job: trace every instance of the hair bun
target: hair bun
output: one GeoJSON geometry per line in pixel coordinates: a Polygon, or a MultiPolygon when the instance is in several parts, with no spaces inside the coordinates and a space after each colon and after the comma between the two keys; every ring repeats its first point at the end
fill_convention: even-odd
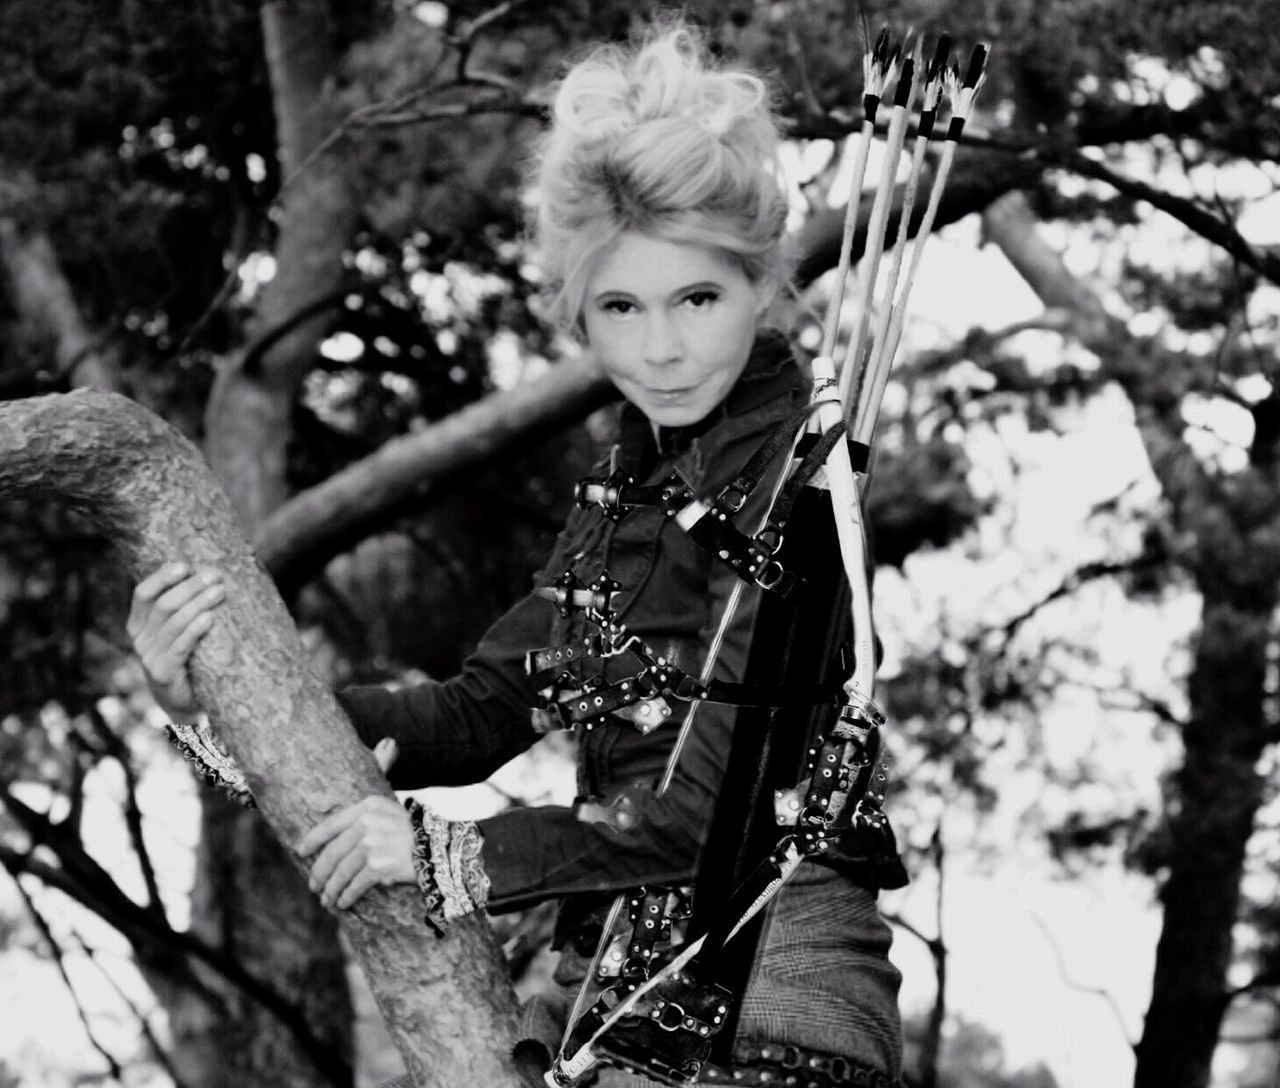
{"type": "Polygon", "coordinates": [[[552,125],[539,146],[536,167],[537,216],[536,235],[540,262],[553,295],[552,312],[568,328],[576,321],[592,262],[624,231],[637,230],[670,240],[714,247],[732,256],[754,281],[784,282],[787,260],[780,244],[788,209],[775,172],[778,136],[763,80],[740,67],[720,68],[708,54],[697,32],[679,22],[658,26],[637,46],[601,46],[570,69],[555,94],[552,125]]]}
{"type": "Polygon", "coordinates": [[[683,27],[647,41],[631,59],[615,47],[604,47],[575,67],[561,84],[554,107],[556,125],[565,135],[588,141],[616,136],[647,123],[684,117],[713,136],[723,139],[742,119],[768,117],[765,86],[760,79],[746,72],[720,72],[709,68],[703,61],[698,40],[689,29],[683,27]]]}

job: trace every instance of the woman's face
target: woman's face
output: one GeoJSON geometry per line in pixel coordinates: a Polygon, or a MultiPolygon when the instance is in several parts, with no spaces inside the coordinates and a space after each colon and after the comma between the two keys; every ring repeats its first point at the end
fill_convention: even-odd
{"type": "Polygon", "coordinates": [[[692,424],[704,418],[730,391],[745,367],[755,334],[758,317],[769,301],[767,294],[750,281],[742,269],[720,251],[699,245],[670,242],[627,231],[598,260],[585,288],[583,319],[587,340],[605,373],[627,399],[658,425],[671,427],[692,424]]]}

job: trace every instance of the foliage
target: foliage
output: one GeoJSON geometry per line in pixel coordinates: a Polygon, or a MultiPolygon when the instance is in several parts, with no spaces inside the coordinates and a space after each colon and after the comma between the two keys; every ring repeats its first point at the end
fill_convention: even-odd
{"type": "MultiPolygon", "coordinates": [[[[1194,585],[1230,594],[1243,571],[1257,583],[1279,571],[1270,480],[1280,439],[1278,397],[1246,382],[1275,377],[1276,318],[1263,315],[1267,277],[1203,244],[1189,268],[1147,258],[1131,245],[1154,216],[1134,195],[1071,173],[1069,152],[1082,147],[1118,173],[1150,178],[1229,224],[1241,210],[1205,170],[1280,159],[1280,48],[1270,4],[1153,2],[1139,8],[1093,0],[1007,0],[960,8],[930,0],[858,5],[810,0],[711,0],[690,6],[717,48],[765,68],[793,133],[841,137],[860,108],[851,42],[883,21],[997,43],[976,137],[1002,163],[1038,156],[1046,163],[1029,196],[1057,238],[1087,237],[1108,262],[1094,271],[1131,322],[1154,324],[1160,335],[1080,349],[1069,328],[1035,350],[1015,332],[981,330],[903,361],[901,407],[882,423],[872,500],[879,563],[908,574],[912,557],[956,543],[967,550],[1007,512],[999,496],[974,489],[975,443],[1013,420],[1039,435],[1062,435],[1118,382],[1180,432],[1188,405],[1228,402],[1251,421],[1254,479],[1187,445],[1183,465],[1208,464],[1212,493],[1231,505],[1116,502],[1114,522],[1136,527],[1086,572],[1060,571],[1060,592],[1029,595],[1028,616],[1102,580],[1154,605],[1194,585]]],[[[154,0],[9,0],[0,13],[0,192],[4,213],[51,240],[83,316],[100,340],[120,347],[131,392],[198,439],[214,370],[245,343],[260,284],[250,273],[275,246],[280,198],[297,179],[281,177],[257,0],[166,5],[154,0]]],[[[293,403],[289,487],[301,493],[397,437],[416,432],[565,350],[542,322],[521,236],[522,151],[536,133],[546,83],[586,40],[626,36],[636,5],[579,1],[518,4],[463,52],[455,43],[491,6],[483,0],[448,5],[444,28],[414,17],[410,3],[334,1],[331,27],[344,59],[334,77],[348,121],[333,135],[361,200],[341,290],[315,302],[331,337],[293,403]],[[489,96],[506,109],[435,123],[430,112],[489,96]]],[[[594,427],[551,437],[399,511],[298,596],[299,618],[323,627],[349,675],[372,679],[414,668],[445,676],[491,617],[519,594],[564,512],[569,483],[595,454],[605,430],[594,427]]],[[[108,752],[88,708],[112,693],[127,589],[112,573],[103,542],[84,535],[71,514],[27,504],[0,509],[0,645],[0,716],[25,728],[0,735],[0,768],[72,798],[88,767],[108,752]],[[61,735],[36,726],[52,701],[71,724],[61,735]]],[[[1082,662],[1101,675],[1086,646],[1068,663],[1034,625],[1001,618],[951,626],[906,653],[887,694],[905,746],[912,798],[928,816],[905,837],[922,847],[940,803],[990,812],[1000,803],[999,761],[1020,737],[1018,767],[1045,767],[1039,715],[1082,662]]],[[[1176,854],[1165,813],[1121,801],[1029,822],[1050,856],[1073,871],[1114,852],[1158,878],[1176,854]]],[[[0,397],[66,388],[41,338],[0,290],[0,397]]],[[[956,1084],[1050,1085],[1047,1073],[1000,1074],[997,1047],[978,1029],[961,1024],[956,1084]]],[[[1243,915],[1256,940],[1246,957],[1263,980],[1276,974],[1278,921],[1263,899],[1243,915]]],[[[1181,728],[1181,714],[1152,700],[1155,728],[1181,728]]],[[[1173,777],[1163,787],[1171,811],[1180,803],[1173,777]]],[[[1073,787],[1099,768],[1080,766],[1073,787]]],[[[0,842],[20,841],[8,823],[0,842]]]]}

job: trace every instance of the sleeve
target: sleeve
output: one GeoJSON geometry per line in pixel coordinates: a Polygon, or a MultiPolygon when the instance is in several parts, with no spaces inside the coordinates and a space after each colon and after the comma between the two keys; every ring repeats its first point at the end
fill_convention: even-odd
{"type": "MultiPolygon", "coordinates": [[[[686,743],[680,754],[668,789],[660,794],[646,785],[628,785],[597,819],[586,819],[572,808],[553,806],[511,810],[479,822],[484,838],[483,860],[491,881],[489,908],[495,912],[516,909],[543,899],[577,893],[618,891],[647,883],[674,884],[692,881],[700,848],[707,837],[717,794],[726,767],[735,711],[730,707],[699,703],[689,711],[693,717],[686,743]]],[[[759,590],[752,586],[743,592],[718,659],[717,675],[727,679],[738,675],[745,658],[759,590]]],[[[721,607],[730,597],[728,581],[737,579],[726,567],[727,577],[717,577],[716,604],[721,607]]]]}
{"type": "MultiPolygon", "coordinates": [[[[489,910],[496,913],[517,909],[547,898],[586,892],[614,892],[648,883],[675,884],[692,882],[700,850],[708,835],[716,799],[725,772],[736,711],[730,706],[700,703],[689,709],[694,718],[668,788],[660,795],[646,785],[627,786],[598,820],[583,820],[580,813],[565,807],[516,808],[479,822],[484,837],[483,860],[491,882],[489,910]]],[[[714,675],[721,680],[742,681],[762,590],[742,582],[726,563],[712,563],[706,587],[712,603],[699,639],[705,651],[713,642],[726,607],[734,601],[734,608],[718,653],[714,675]]],[[[778,466],[752,496],[737,523],[753,532],[767,505],[778,466]]],[[[672,523],[668,531],[682,531],[672,523]]]]}
{"type": "Polygon", "coordinates": [[[482,780],[507,761],[531,746],[540,736],[532,726],[530,713],[534,696],[524,672],[524,653],[545,638],[552,605],[530,594],[491,626],[466,662],[460,674],[445,681],[430,680],[394,691],[377,685],[348,687],[334,693],[364,743],[370,747],[388,736],[396,741],[400,754],[388,777],[393,789],[406,790],[436,785],[462,785],[482,780]]]}
{"type": "MultiPolygon", "coordinates": [[[[388,777],[390,785],[397,790],[469,784],[483,780],[510,759],[528,749],[540,736],[531,723],[536,694],[524,670],[525,653],[547,643],[556,611],[553,604],[531,593],[512,607],[487,630],[457,676],[441,681],[430,680],[394,691],[378,685],[346,687],[334,693],[364,743],[370,747],[388,736],[396,741],[400,754],[388,777]]],[[[534,578],[535,587],[545,584],[564,567],[568,556],[581,545],[585,522],[580,511],[574,510],[559,536],[547,564],[534,578]]]]}

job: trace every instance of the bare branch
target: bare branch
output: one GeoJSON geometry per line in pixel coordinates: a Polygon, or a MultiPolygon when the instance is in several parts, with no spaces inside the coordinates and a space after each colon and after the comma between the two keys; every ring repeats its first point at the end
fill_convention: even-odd
{"type": "Polygon", "coordinates": [[[38,908],[22,883],[14,875],[13,880],[28,912],[34,921],[50,951],[55,965],[74,1004],[88,1040],[106,1062],[111,1077],[123,1086],[123,1069],[119,1062],[96,1036],[85,1008],[71,980],[66,968],[63,951],[46,919],[38,908]]]}
{"type": "Polygon", "coordinates": [[[1065,957],[1054,935],[1045,922],[1035,910],[1028,908],[1028,913],[1031,919],[1044,936],[1053,955],[1061,981],[1069,988],[1083,994],[1099,997],[1105,1001],[1110,1009],[1125,1040],[1131,1049],[1136,1049],[1136,1042],[1130,1038],[1122,1011],[1113,995],[1104,987],[1088,986],[1077,981],[1070,974],[1065,957]]]}
{"type": "Polygon", "coordinates": [[[533,98],[516,94],[514,88],[498,77],[492,76],[480,77],[472,76],[464,83],[439,84],[417,89],[395,99],[363,106],[351,113],[320,141],[317,145],[281,183],[281,192],[288,188],[318,160],[351,132],[362,129],[397,127],[490,114],[505,113],[519,116],[540,117],[545,109],[544,104],[533,98]],[[503,92],[503,97],[446,104],[427,109],[411,109],[412,104],[432,95],[467,83],[490,87],[503,92]]]}
{"type": "Polygon", "coordinates": [[[430,109],[393,111],[389,110],[361,123],[358,127],[365,128],[398,127],[493,113],[505,113],[530,117],[540,117],[544,111],[545,105],[536,99],[525,97],[517,98],[506,97],[494,99],[441,105],[430,109]]]}
{"type": "Polygon", "coordinates": [[[143,833],[142,816],[137,797],[138,778],[131,755],[126,744],[111,728],[95,705],[90,704],[85,712],[105,746],[107,754],[116,761],[123,771],[125,782],[124,815],[132,847],[141,871],[148,897],[148,906],[163,916],[163,903],[154,866],[143,833]]]}
{"type": "Polygon", "coordinates": [[[1120,561],[1101,561],[1085,564],[1067,573],[1056,587],[995,629],[1001,632],[1006,643],[1010,642],[1022,626],[1050,604],[1073,593],[1087,583],[1103,578],[1132,572],[1154,564],[1154,560],[1144,553],[1132,558],[1120,561]]]}
{"type": "Polygon", "coordinates": [[[456,76],[458,83],[484,83],[511,91],[515,85],[502,78],[491,75],[479,75],[468,72],[468,67],[477,38],[488,27],[511,12],[527,4],[530,0],[505,0],[467,22],[458,31],[447,36],[445,40],[457,50],[456,76]]]}
{"type": "Polygon", "coordinates": [[[1249,244],[1232,224],[1208,211],[1195,202],[1157,188],[1145,182],[1123,175],[1104,164],[1078,151],[1062,152],[1040,151],[1039,158],[1048,164],[1061,166],[1079,174],[1102,181],[1124,194],[1145,201],[1176,219],[1195,233],[1221,248],[1241,263],[1253,269],[1272,283],[1280,284],[1280,257],[1266,250],[1261,250],[1249,244]]]}
{"type": "Polygon", "coordinates": [[[899,913],[887,911],[882,911],[883,916],[887,922],[913,936],[926,946],[932,953],[940,943],[940,938],[931,938],[920,929],[899,913]]]}
{"type": "Polygon", "coordinates": [[[1247,982],[1224,992],[1222,1000],[1224,1008],[1239,998],[1254,993],[1259,990],[1280,988],[1280,970],[1272,970],[1257,974],[1247,982]]]}
{"type": "Polygon", "coordinates": [[[1150,713],[1159,720],[1180,730],[1186,726],[1186,720],[1177,715],[1167,701],[1159,699],[1149,694],[1126,687],[1110,689],[1095,687],[1104,707],[1121,711],[1150,713]],[[1129,706],[1114,697],[1122,693],[1131,697],[1132,701],[1129,706]]]}
{"type": "Polygon", "coordinates": [[[934,374],[968,358],[978,351],[990,351],[1009,339],[1028,331],[1043,331],[1070,334],[1075,324],[1075,317],[1065,309],[1050,307],[1033,317],[1011,323],[994,330],[975,326],[949,347],[922,351],[895,368],[894,375],[907,379],[916,375],[934,374]]]}
{"type": "Polygon", "coordinates": [[[82,953],[111,987],[136,1019],[141,1033],[151,1049],[157,1062],[163,1069],[173,1083],[173,1088],[186,1088],[167,1051],[163,1048],[152,1027],[147,1016],[120,985],[114,976],[101,964],[97,951],[88,944],[80,933],[73,931],[73,935],[82,953]]]}
{"type": "Polygon", "coordinates": [[[244,965],[190,933],[174,931],[162,915],[141,906],[128,897],[73,836],[7,793],[0,800],[32,839],[32,849],[43,844],[53,850],[62,868],[52,866],[32,856],[31,850],[22,851],[0,844],[0,864],[14,876],[27,872],[72,898],[119,931],[143,959],[154,960],[157,949],[189,956],[205,964],[272,1013],[292,1032],[300,1047],[339,1082],[347,1063],[330,1045],[316,1038],[301,1011],[266,983],[250,973],[244,965]]]}
{"type": "Polygon", "coordinates": [[[491,25],[511,12],[527,5],[531,0],[504,0],[502,2],[476,16],[450,37],[451,44],[472,46],[477,36],[491,25]]]}

